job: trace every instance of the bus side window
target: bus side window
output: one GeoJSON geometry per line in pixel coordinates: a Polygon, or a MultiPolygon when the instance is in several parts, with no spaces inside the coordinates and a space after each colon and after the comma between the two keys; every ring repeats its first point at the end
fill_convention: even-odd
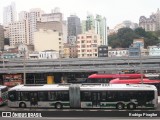
{"type": "Polygon", "coordinates": [[[84,101],[90,101],[91,99],[91,92],[87,92],[83,91],[81,93],[81,100],[84,101]]]}
{"type": "Polygon", "coordinates": [[[29,92],[21,92],[21,97],[22,101],[29,101],[29,92]]]}
{"type": "Polygon", "coordinates": [[[64,91],[61,93],[62,97],[63,102],[64,101],[68,101],[69,99],[69,92],[65,91],[64,91]]]}
{"type": "Polygon", "coordinates": [[[114,101],[115,99],[115,97],[116,93],[112,91],[108,91],[107,93],[107,97],[106,97],[108,101],[114,101]]]}
{"type": "Polygon", "coordinates": [[[106,101],[106,92],[102,92],[101,96],[101,100],[104,101],[106,101]]]}
{"type": "Polygon", "coordinates": [[[47,92],[38,92],[38,97],[39,101],[47,101],[48,99],[48,97],[47,92]]]}
{"type": "Polygon", "coordinates": [[[13,92],[9,92],[8,97],[10,101],[15,101],[16,99],[16,92],[14,90],[13,92]]]}
{"type": "Polygon", "coordinates": [[[56,100],[55,93],[56,92],[48,92],[48,99],[51,100],[56,100]]]}

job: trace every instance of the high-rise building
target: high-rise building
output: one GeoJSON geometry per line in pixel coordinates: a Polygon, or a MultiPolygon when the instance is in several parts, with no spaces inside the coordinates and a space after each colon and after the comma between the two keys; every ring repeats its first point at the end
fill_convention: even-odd
{"type": "Polygon", "coordinates": [[[152,16],[151,14],[149,18],[147,18],[144,16],[140,16],[139,21],[139,26],[146,30],[147,31],[156,31],[160,30],[160,10],[158,9],[156,13],[153,13],[152,16]]]}
{"type": "Polygon", "coordinates": [[[9,26],[9,34],[10,46],[17,46],[21,44],[29,44],[27,40],[26,34],[27,36],[26,27],[26,21],[25,20],[23,21],[19,21],[10,23],[9,26]]]}
{"type": "Polygon", "coordinates": [[[81,34],[81,25],[80,18],[75,15],[70,15],[70,17],[68,17],[68,43],[73,44],[75,44],[75,40],[73,43],[72,37],[73,38],[77,37],[78,34],[81,34]]]}
{"type": "Polygon", "coordinates": [[[39,8],[33,8],[35,9],[31,9],[30,12],[23,11],[19,13],[19,20],[21,21],[25,20],[27,25],[25,26],[27,26],[26,31],[27,31],[27,35],[29,38],[29,42],[28,43],[29,45],[33,45],[33,40],[34,40],[33,36],[35,35],[33,35],[36,30],[37,25],[37,21],[40,20],[41,16],[44,12],[44,11],[39,8]]]}
{"type": "Polygon", "coordinates": [[[94,16],[90,14],[90,15],[87,16],[87,20],[86,21],[82,21],[82,29],[83,33],[84,33],[89,30],[94,30],[96,34],[100,35],[100,37],[102,40],[102,45],[106,45],[106,46],[108,45],[107,34],[107,29],[106,18],[101,16],[102,15],[96,15],[96,18],[94,18],[94,16]]]}
{"type": "Polygon", "coordinates": [[[104,45],[108,46],[107,32],[106,18],[99,15],[96,15],[95,24],[95,31],[99,36],[100,34],[100,36],[102,40],[102,45],[104,45]]]}
{"type": "Polygon", "coordinates": [[[72,16],[68,17],[68,36],[78,36],[76,35],[81,34],[81,25],[80,18],[75,15],[70,15],[72,16]]]}
{"type": "Polygon", "coordinates": [[[2,25],[0,25],[0,51],[4,50],[4,30],[2,25]]]}
{"type": "Polygon", "coordinates": [[[95,28],[95,21],[94,16],[90,14],[90,15],[87,16],[86,25],[85,23],[86,27],[86,31],[85,32],[90,30],[94,30],[95,28]]]}
{"type": "Polygon", "coordinates": [[[11,5],[4,7],[3,14],[3,26],[7,27],[5,26],[7,26],[12,22],[16,21],[16,9],[14,1],[13,3],[12,1],[11,5]]]}
{"type": "Polygon", "coordinates": [[[32,46],[33,44],[33,43],[34,37],[33,39],[34,33],[36,30],[37,22],[39,18],[40,20],[41,15],[44,13],[41,9],[37,8],[38,9],[31,9],[29,15],[29,29],[30,33],[29,31],[30,35],[30,41],[29,42],[32,46]]]}

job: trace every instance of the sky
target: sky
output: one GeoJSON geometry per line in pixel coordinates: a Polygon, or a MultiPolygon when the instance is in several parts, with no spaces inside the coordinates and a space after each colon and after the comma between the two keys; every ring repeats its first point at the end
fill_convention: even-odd
{"type": "Polygon", "coordinates": [[[139,21],[139,17],[143,15],[147,17],[149,17],[151,14],[156,12],[159,7],[160,9],[160,0],[0,0],[0,24],[4,23],[3,22],[3,8],[11,4],[11,2],[15,2],[16,6],[16,10],[18,14],[21,11],[28,11],[33,8],[40,8],[46,12],[46,13],[50,13],[52,9],[56,8],[54,7],[59,7],[61,12],[63,13],[65,21],[71,14],[76,14],[81,20],[85,20],[88,13],[90,13],[94,15],[99,14],[107,18],[107,26],[111,28],[115,28],[113,27],[120,23],[121,23],[126,20],[129,20],[133,22],[138,23],[139,21]]]}

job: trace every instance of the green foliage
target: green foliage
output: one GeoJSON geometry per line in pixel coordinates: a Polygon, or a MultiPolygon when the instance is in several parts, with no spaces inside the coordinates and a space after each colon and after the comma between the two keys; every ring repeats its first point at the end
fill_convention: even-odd
{"type": "Polygon", "coordinates": [[[159,43],[158,36],[160,39],[160,31],[152,32],[147,32],[143,29],[142,28],[138,28],[134,30],[133,30],[129,28],[122,28],[120,29],[119,29],[117,33],[112,35],[108,36],[108,39],[109,45],[113,47],[113,48],[117,48],[119,47],[123,48],[127,48],[133,43],[133,39],[144,38],[145,46],[145,47],[153,45],[157,45],[155,44],[159,43]]]}

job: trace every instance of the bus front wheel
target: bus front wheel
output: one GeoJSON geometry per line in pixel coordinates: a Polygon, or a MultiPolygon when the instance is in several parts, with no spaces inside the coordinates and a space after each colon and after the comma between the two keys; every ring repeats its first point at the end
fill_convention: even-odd
{"type": "Polygon", "coordinates": [[[120,110],[124,109],[124,104],[122,103],[117,103],[116,108],[120,110]]]}
{"type": "Polygon", "coordinates": [[[22,102],[22,103],[19,104],[19,107],[22,108],[26,108],[26,104],[22,102]]]}
{"type": "Polygon", "coordinates": [[[137,106],[133,103],[129,103],[127,106],[128,109],[135,109],[136,107],[137,106]]]}
{"type": "Polygon", "coordinates": [[[62,104],[60,103],[56,103],[55,107],[58,109],[61,109],[62,108],[62,104]]]}

